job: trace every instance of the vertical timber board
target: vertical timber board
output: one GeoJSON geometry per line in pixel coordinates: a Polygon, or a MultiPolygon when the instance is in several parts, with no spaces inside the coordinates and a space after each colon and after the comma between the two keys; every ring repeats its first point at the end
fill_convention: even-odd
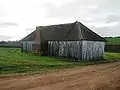
{"type": "Polygon", "coordinates": [[[77,41],[77,47],[78,59],[80,60],[82,56],[82,43],[81,42],[83,41],[77,41]]]}
{"type": "MultiPolygon", "coordinates": [[[[35,46],[32,46],[36,44],[39,45],[41,43],[34,41],[25,41],[23,42],[22,43],[22,47],[24,52],[32,52],[34,48],[33,47],[35,46]]],[[[37,48],[38,50],[40,49],[38,48],[37,48]]]]}
{"type": "Polygon", "coordinates": [[[32,52],[33,48],[32,50],[32,45],[35,43],[33,41],[29,41],[28,44],[28,52],[32,52]]]}
{"type": "Polygon", "coordinates": [[[50,54],[51,48],[50,47],[51,45],[49,40],[48,42],[48,56],[52,56],[50,54]]]}
{"type": "Polygon", "coordinates": [[[72,58],[74,58],[74,52],[73,45],[73,41],[71,41],[71,46],[72,56],[71,54],[72,58]]]}
{"type": "Polygon", "coordinates": [[[59,56],[62,56],[62,47],[61,46],[62,42],[60,40],[59,45],[59,56]]]}
{"type": "Polygon", "coordinates": [[[22,42],[23,46],[24,47],[22,47],[24,52],[26,52],[27,48],[26,46],[26,42],[22,42]]]}
{"type": "Polygon", "coordinates": [[[52,48],[53,50],[52,45],[52,40],[50,43],[50,54],[52,57],[52,48]]]}
{"type": "Polygon", "coordinates": [[[57,56],[59,56],[59,42],[57,40],[57,56]]]}
{"type": "Polygon", "coordinates": [[[103,58],[104,54],[104,47],[105,43],[104,42],[94,41],[82,41],[82,60],[89,60],[93,59],[98,60],[102,58],[103,58]]]}
{"type": "Polygon", "coordinates": [[[51,48],[50,46],[51,50],[51,56],[53,56],[53,41],[51,41],[51,48]]]}
{"type": "Polygon", "coordinates": [[[55,56],[55,42],[53,40],[53,56],[55,56]]]}
{"type": "Polygon", "coordinates": [[[49,48],[48,52],[49,50],[49,55],[52,56],[57,56],[71,58],[77,59],[81,59],[82,57],[82,42],[80,41],[48,41],[48,50],[49,48]]]}
{"type": "Polygon", "coordinates": [[[29,49],[31,53],[32,51],[32,46],[33,42],[30,42],[29,45],[29,49]]]}
{"type": "Polygon", "coordinates": [[[50,52],[51,50],[50,46],[50,44],[51,46],[50,41],[48,41],[48,56],[50,56],[50,52]]]}
{"type": "Polygon", "coordinates": [[[58,56],[59,48],[59,46],[58,41],[55,41],[55,56],[58,56]]]}

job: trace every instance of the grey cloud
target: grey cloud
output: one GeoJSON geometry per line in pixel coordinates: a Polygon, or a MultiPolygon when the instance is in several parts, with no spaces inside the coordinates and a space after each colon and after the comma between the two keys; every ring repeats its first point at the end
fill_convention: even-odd
{"type": "Polygon", "coordinates": [[[101,28],[92,27],[90,28],[99,34],[103,36],[120,36],[120,25],[119,25],[115,27],[99,27],[101,28]]]}
{"type": "Polygon", "coordinates": [[[88,23],[92,23],[95,24],[94,27],[90,26],[87,27],[89,27],[94,31],[103,36],[120,36],[120,10],[119,12],[120,4],[120,0],[76,0],[72,2],[69,2],[65,4],[60,7],[56,7],[53,3],[47,3],[43,6],[45,6],[46,13],[47,11],[47,16],[45,17],[52,18],[57,18],[61,19],[74,18],[79,20],[80,21],[82,20],[85,25],[88,23]],[[100,27],[95,27],[96,24],[100,24],[100,23],[104,24],[110,24],[110,25],[115,22],[116,22],[119,24],[115,26],[110,26],[109,28],[109,25],[108,26],[104,25],[100,27]],[[89,8],[89,6],[93,6],[93,7],[93,8],[89,8]],[[97,7],[94,8],[94,7],[95,6],[97,7]],[[84,20],[83,18],[84,16],[84,20]]]}
{"type": "Polygon", "coordinates": [[[116,15],[108,15],[107,19],[106,17],[106,22],[109,22],[107,23],[112,22],[120,22],[120,16],[116,15]]]}
{"type": "Polygon", "coordinates": [[[111,13],[114,14],[119,13],[120,16],[119,8],[120,0],[88,0],[90,1],[86,0],[74,0],[73,2],[69,2],[64,4],[59,7],[58,7],[51,2],[47,3],[44,4],[44,9],[45,9],[47,13],[47,17],[54,18],[63,18],[74,17],[78,19],[79,19],[83,18],[80,16],[83,15],[88,16],[85,18],[91,18],[89,17],[93,18],[97,15],[103,17],[105,17],[111,14],[111,13]],[[89,6],[95,6],[98,8],[89,8],[89,6]]]}
{"type": "Polygon", "coordinates": [[[35,28],[26,28],[26,31],[31,31],[35,30],[35,28]]]}
{"type": "MultiPolygon", "coordinates": [[[[111,26],[105,27],[107,26],[99,27],[94,27],[96,26],[92,27],[90,26],[92,30],[93,30],[99,34],[103,36],[120,36],[120,16],[118,15],[109,15],[105,18],[103,18],[97,21],[103,21],[108,24],[116,22],[119,24],[116,26],[111,26]]],[[[94,21],[94,23],[98,22],[96,21],[98,20],[94,21]]],[[[92,22],[92,21],[91,20],[91,22],[92,22]]]]}
{"type": "Polygon", "coordinates": [[[93,5],[94,6],[90,1],[94,1],[96,0],[92,0],[88,1],[89,0],[83,0],[85,1],[81,0],[83,1],[79,0],[74,0],[73,2],[69,2],[64,4],[59,7],[58,7],[52,3],[48,2],[50,3],[46,3],[44,4],[46,12],[47,12],[47,16],[45,17],[54,18],[60,18],[65,19],[66,18],[70,18],[74,17],[79,19],[83,17],[80,17],[84,14],[85,15],[86,14],[86,10],[91,10],[93,9],[86,6],[92,6],[93,5]]]}
{"type": "Polygon", "coordinates": [[[100,1],[99,5],[102,10],[108,10],[114,13],[119,12],[120,14],[119,10],[120,4],[120,0],[101,0],[101,3],[100,1]]]}
{"type": "Polygon", "coordinates": [[[3,5],[0,1],[0,20],[5,14],[5,8],[4,10],[3,5]]]}
{"type": "Polygon", "coordinates": [[[106,27],[106,24],[108,26],[110,25],[110,26],[116,26],[116,25],[120,25],[120,16],[117,15],[109,15],[106,18],[105,17],[97,18],[97,19],[87,20],[85,21],[86,24],[88,24],[88,25],[96,25],[99,26],[99,24],[102,24],[103,25],[103,27],[106,27]],[[115,25],[115,24],[117,24],[115,25]],[[114,24],[114,25],[113,24],[114,24]]]}
{"type": "MultiPolygon", "coordinates": [[[[94,27],[88,26],[90,27],[96,32],[97,32],[103,36],[116,35],[120,35],[120,11],[119,12],[120,4],[120,0],[74,0],[71,2],[66,1],[68,0],[59,0],[62,4],[59,6],[58,7],[56,3],[53,3],[59,1],[57,0],[52,0],[52,2],[46,2],[43,4],[41,5],[43,6],[39,8],[42,8],[45,12],[46,10],[46,14],[45,18],[47,19],[47,18],[52,20],[52,18],[56,18],[61,20],[62,21],[69,19],[67,18],[72,18],[80,21],[86,25],[86,23],[90,23],[97,24],[101,23],[105,24],[107,23],[118,22],[119,24],[119,25],[113,27],[109,27],[103,26],[105,27],[94,27]],[[92,8],[89,7],[91,6],[92,8]],[[95,6],[97,7],[94,7],[95,6]]],[[[16,23],[9,23],[1,22],[0,25],[0,27],[6,27],[19,25],[16,23]]],[[[26,28],[26,32],[30,32],[34,30],[33,28],[26,28]]],[[[3,13],[2,17],[4,15],[3,13]]]]}
{"type": "Polygon", "coordinates": [[[17,26],[19,24],[12,22],[0,22],[0,27],[6,27],[13,26],[17,26]]]}
{"type": "Polygon", "coordinates": [[[0,41],[9,40],[14,37],[11,36],[8,36],[0,35],[0,41]]]}
{"type": "Polygon", "coordinates": [[[26,29],[26,34],[29,34],[35,30],[35,28],[26,28],[25,31],[26,29]]]}

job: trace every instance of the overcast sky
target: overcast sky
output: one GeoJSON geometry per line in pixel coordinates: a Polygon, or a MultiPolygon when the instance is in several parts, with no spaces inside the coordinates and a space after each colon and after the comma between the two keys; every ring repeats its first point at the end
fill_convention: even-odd
{"type": "Polygon", "coordinates": [[[19,40],[24,37],[35,29],[36,26],[49,25],[55,24],[66,23],[74,22],[77,20],[84,24],[97,33],[102,36],[120,36],[120,9],[120,0],[0,0],[0,40],[19,40]]]}

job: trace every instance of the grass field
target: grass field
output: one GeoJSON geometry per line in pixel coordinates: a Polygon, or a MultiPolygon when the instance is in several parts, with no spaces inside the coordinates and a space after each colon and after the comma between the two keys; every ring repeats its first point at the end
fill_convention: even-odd
{"type": "Polygon", "coordinates": [[[107,44],[114,45],[120,45],[120,38],[115,37],[117,38],[111,38],[107,37],[109,38],[104,38],[108,41],[107,44]]]}
{"type": "Polygon", "coordinates": [[[87,61],[73,62],[69,60],[63,58],[59,58],[44,56],[37,56],[30,54],[25,53],[21,53],[20,49],[18,48],[0,48],[0,75],[5,74],[12,74],[25,73],[29,74],[38,73],[48,72],[47,71],[60,69],[65,68],[71,68],[71,67],[87,65],[92,64],[97,64],[102,63],[111,62],[115,60],[120,60],[120,53],[105,53],[105,60],[97,61],[87,61]]]}

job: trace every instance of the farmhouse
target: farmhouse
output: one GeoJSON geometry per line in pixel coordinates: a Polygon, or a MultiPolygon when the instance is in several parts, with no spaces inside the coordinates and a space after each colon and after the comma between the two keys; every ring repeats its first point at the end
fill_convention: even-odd
{"type": "Polygon", "coordinates": [[[30,34],[21,40],[22,46],[22,51],[27,52],[37,52],[41,55],[58,56],[63,57],[76,59],[83,60],[99,59],[103,58],[104,54],[104,48],[106,40],[94,32],[78,21],[77,21],[73,23],[61,24],[57,25],[43,26],[39,26],[35,28],[37,29],[30,34]]]}

